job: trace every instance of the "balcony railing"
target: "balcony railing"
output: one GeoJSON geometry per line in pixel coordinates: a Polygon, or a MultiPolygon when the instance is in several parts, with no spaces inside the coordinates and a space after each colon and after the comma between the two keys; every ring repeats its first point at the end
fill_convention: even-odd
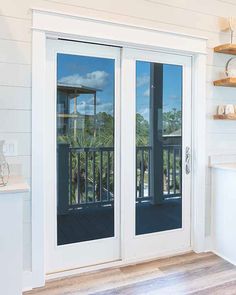
{"type": "MultiPolygon", "coordinates": [[[[182,172],[181,161],[181,145],[166,144],[168,145],[163,145],[163,168],[155,167],[155,169],[159,169],[163,176],[163,186],[162,190],[163,196],[160,197],[163,201],[164,199],[177,198],[181,197],[181,176],[182,172]]],[[[154,198],[153,194],[152,185],[152,178],[151,161],[152,161],[151,154],[152,147],[137,147],[136,152],[136,201],[140,203],[150,201],[154,198]]]]}
{"type": "MultiPolygon", "coordinates": [[[[58,144],[58,201],[59,211],[64,213],[68,210],[78,210],[86,207],[111,206],[114,200],[114,147],[108,147],[84,148],[71,147],[67,144],[58,144]]],[[[161,168],[163,175],[163,199],[181,197],[181,145],[167,144],[163,146],[163,167],[161,168]]],[[[151,170],[152,150],[151,146],[143,146],[136,149],[136,202],[140,203],[145,202],[153,201],[152,182],[156,180],[151,179],[152,174],[151,170]]]]}
{"type": "Polygon", "coordinates": [[[90,205],[90,206],[102,204],[103,206],[112,204],[114,197],[114,152],[114,148],[110,147],[99,147],[95,148],[69,148],[69,157],[70,161],[69,166],[70,166],[69,181],[70,201],[69,199],[70,206],[74,207],[90,205]]]}

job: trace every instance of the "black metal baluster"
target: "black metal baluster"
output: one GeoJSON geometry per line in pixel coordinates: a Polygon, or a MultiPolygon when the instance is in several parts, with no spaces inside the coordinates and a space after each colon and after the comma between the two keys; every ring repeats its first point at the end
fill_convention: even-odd
{"type": "Polygon", "coordinates": [[[173,185],[174,181],[174,171],[173,167],[172,156],[174,157],[173,152],[174,148],[175,147],[171,146],[170,151],[170,169],[171,167],[170,174],[170,184],[171,194],[173,194],[173,189],[174,183],[173,185]]]}
{"type": "Polygon", "coordinates": [[[110,153],[111,152],[107,151],[107,200],[110,201],[110,195],[109,188],[110,172],[110,153]]]}
{"type": "Polygon", "coordinates": [[[144,151],[142,148],[141,153],[141,197],[144,197],[144,151]]]}
{"type": "Polygon", "coordinates": [[[150,199],[151,195],[150,197],[151,193],[151,181],[150,183],[151,177],[150,178],[151,171],[151,167],[150,163],[151,151],[149,147],[148,150],[148,196],[150,199]]]}
{"type": "Polygon", "coordinates": [[[138,148],[136,148],[136,167],[135,165],[136,169],[136,177],[135,182],[136,188],[135,192],[136,190],[136,201],[138,201],[138,185],[137,187],[138,181],[138,148]]]}
{"type": "Polygon", "coordinates": [[[96,182],[95,184],[96,179],[95,164],[96,166],[95,160],[96,162],[96,155],[94,150],[93,153],[93,201],[95,204],[95,186],[96,182]]]}
{"type": "Polygon", "coordinates": [[[88,203],[88,153],[85,149],[85,195],[86,203],[88,203]]]}
{"type": "Polygon", "coordinates": [[[167,146],[167,175],[168,183],[167,181],[168,189],[168,196],[170,193],[170,148],[171,147],[167,146]]]}
{"type": "Polygon", "coordinates": [[[78,160],[78,165],[77,174],[78,174],[77,178],[77,182],[78,198],[78,204],[82,203],[81,202],[81,198],[80,185],[81,187],[80,178],[80,169],[81,171],[80,164],[80,151],[78,151],[77,162],[78,160]]]}
{"type": "Polygon", "coordinates": [[[102,181],[103,165],[103,153],[101,149],[100,154],[100,169],[99,173],[100,173],[99,178],[99,182],[100,198],[101,203],[102,201],[102,185],[103,187],[102,181]]]}
{"type": "Polygon", "coordinates": [[[70,193],[69,202],[71,206],[73,202],[72,201],[72,195],[73,197],[72,188],[72,178],[73,172],[72,168],[73,170],[72,165],[72,152],[70,149],[69,156],[69,161],[70,165],[69,174],[69,187],[70,193]]]}
{"type": "Polygon", "coordinates": [[[173,151],[173,186],[174,194],[176,194],[176,149],[174,146],[173,151]]]}
{"type": "Polygon", "coordinates": [[[115,183],[115,177],[114,179],[115,173],[115,164],[114,151],[111,151],[111,154],[112,168],[111,172],[112,176],[112,190],[113,194],[112,192],[113,197],[112,198],[114,202],[115,194],[115,188],[114,190],[115,183]]]}

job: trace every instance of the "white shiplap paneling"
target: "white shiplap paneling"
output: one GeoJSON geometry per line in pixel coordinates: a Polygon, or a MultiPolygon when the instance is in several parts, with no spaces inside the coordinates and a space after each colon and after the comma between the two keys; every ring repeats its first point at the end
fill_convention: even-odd
{"type": "Polygon", "coordinates": [[[31,44],[28,42],[23,42],[11,40],[6,40],[0,39],[0,49],[1,47],[0,54],[0,62],[13,63],[27,64],[31,64],[31,44]]]}
{"type": "Polygon", "coordinates": [[[31,111],[27,110],[0,110],[0,133],[14,133],[23,132],[27,133],[31,132],[31,111]]]}
{"type": "Polygon", "coordinates": [[[26,133],[24,132],[16,133],[12,132],[14,133],[0,133],[0,140],[3,140],[7,142],[11,142],[15,144],[16,145],[15,147],[17,155],[22,156],[27,156],[31,155],[31,134],[30,132],[26,133]]]}
{"type": "MultiPolygon", "coordinates": [[[[127,1],[103,0],[99,1],[89,0],[23,0],[21,1],[1,1],[0,22],[0,137],[8,139],[15,139],[18,143],[19,156],[8,159],[12,163],[22,164],[23,175],[30,180],[31,176],[30,168],[31,142],[31,88],[31,7],[60,10],[66,13],[81,14],[144,26],[202,36],[209,38],[208,44],[207,73],[207,81],[206,85],[207,95],[207,129],[208,153],[219,153],[236,149],[236,122],[212,121],[212,115],[218,103],[236,103],[236,89],[215,87],[212,86],[212,79],[216,79],[224,69],[224,64],[229,57],[218,54],[213,54],[212,49],[215,45],[228,42],[229,34],[220,31],[223,16],[236,16],[236,0],[211,0],[207,1],[201,0],[173,0],[169,1],[161,0],[133,0],[127,1]]],[[[31,235],[30,214],[30,197],[25,205],[24,249],[24,270],[31,270],[31,235]]],[[[207,233],[210,233],[210,212],[206,223],[207,233]]],[[[210,210],[210,195],[207,199],[208,211],[210,210]]]]}
{"type": "Polygon", "coordinates": [[[11,40],[17,40],[23,42],[30,42],[31,40],[31,22],[30,20],[20,19],[12,17],[10,17],[0,16],[0,39],[11,40]]]}
{"type": "Polygon", "coordinates": [[[29,65],[10,63],[0,63],[0,73],[2,73],[2,75],[0,75],[0,86],[15,86],[30,87],[31,85],[31,66],[29,65]]]}
{"type": "Polygon", "coordinates": [[[1,92],[0,99],[0,110],[30,110],[31,108],[31,87],[13,87],[9,85],[10,86],[0,86],[0,94],[1,92]]]}

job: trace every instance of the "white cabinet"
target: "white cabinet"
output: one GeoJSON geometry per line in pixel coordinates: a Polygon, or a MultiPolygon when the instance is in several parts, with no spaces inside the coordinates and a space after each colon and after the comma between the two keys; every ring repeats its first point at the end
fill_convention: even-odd
{"type": "Polygon", "coordinates": [[[22,294],[22,284],[23,262],[23,198],[25,193],[28,189],[27,185],[21,182],[17,178],[17,183],[9,183],[9,185],[0,189],[0,293],[6,295],[17,295],[22,294]]]}
{"type": "Polygon", "coordinates": [[[222,164],[213,165],[212,170],[212,202],[213,200],[212,209],[212,220],[213,248],[214,252],[218,255],[232,263],[236,265],[236,163],[228,163],[222,164]]]}

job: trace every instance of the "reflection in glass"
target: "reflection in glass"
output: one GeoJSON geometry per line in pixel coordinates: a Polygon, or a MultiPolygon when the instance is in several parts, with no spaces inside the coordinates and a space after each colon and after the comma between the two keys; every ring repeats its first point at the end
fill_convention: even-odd
{"type": "Polygon", "coordinates": [[[181,194],[182,154],[182,66],[147,62],[137,60],[136,65],[136,235],[156,232],[174,229],[182,227],[182,198],[181,194]]]}
{"type": "Polygon", "coordinates": [[[57,241],[59,245],[105,238],[114,236],[114,115],[114,60],[110,59],[64,54],[57,54],[57,61],[57,241]]]}

